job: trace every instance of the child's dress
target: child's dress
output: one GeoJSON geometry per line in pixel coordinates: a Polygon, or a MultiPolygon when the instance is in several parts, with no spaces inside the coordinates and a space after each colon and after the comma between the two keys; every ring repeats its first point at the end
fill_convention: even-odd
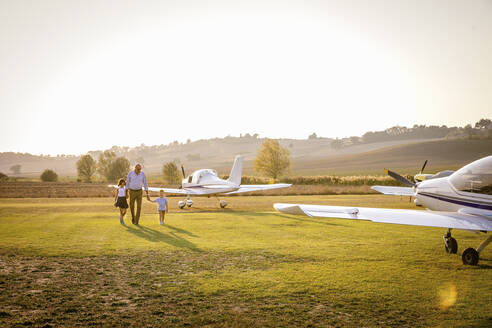
{"type": "Polygon", "coordinates": [[[118,190],[118,197],[116,202],[114,205],[115,207],[119,207],[125,209],[126,209],[129,207],[126,199],[126,192],[125,188],[121,187],[119,187],[118,190]]]}

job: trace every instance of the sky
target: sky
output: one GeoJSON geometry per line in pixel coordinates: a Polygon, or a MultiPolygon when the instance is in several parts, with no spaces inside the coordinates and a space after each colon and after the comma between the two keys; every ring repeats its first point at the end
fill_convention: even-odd
{"type": "Polygon", "coordinates": [[[114,145],[127,146],[166,144],[171,142],[258,133],[261,137],[306,139],[313,132],[322,137],[344,137],[387,128],[396,125],[411,126],[415,124],[461,126],[492,116],[492,0],[334,1],[295,0],[291,1],[208,1],[204,0],[138,1],[0,0],[0,151],[28,152],[34,154],[81,154],[90,150],[107,149],[114,145]]]}

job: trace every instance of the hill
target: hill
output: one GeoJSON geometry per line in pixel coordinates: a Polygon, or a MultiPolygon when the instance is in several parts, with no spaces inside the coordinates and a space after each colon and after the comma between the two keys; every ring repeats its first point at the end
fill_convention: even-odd
{"type": "Polygon", "coordinates": [[[333,174],[352,174],[356,173],[381,174],[383,168],[389,168],[413,175],[418,172],[425,160],[430,160],[425,170],[427,172],[435,172],[445,169],[457,169],[466,164],[475,160],[492,154],[492,139],[453,139],[451,140],[437,140],[396,145],[371,151],[354,154],[346,154],[328,158],[298,160],[294,162],[293,172],[300,175],[333,174]]]}
{"type": "MultiPolygon", "coordinates": [[[[162,164],[171,161],[176,161],[183,164],[187,172],[202,168],[214,168],[221,174],[228,174],[231,167],[234,156],[241,153],[245,159],[245,174],[254,174],[252,164],[261,145],[266,139],[262,138],[252,138],[227,137],[196,141],[184,144],[175,143],[168,145],[144,146],[132,148],[126,147],[112,147],[110,150],[115,152],[119,156],[124,156],[130,160],[132,164],[138,162],[143,163],[147,172],[152,175],[160,175],[162,164]]],[[[315,161],[319,159],[324,160],[343,155],[357,154],[394,146],[416,142],[413,140],[401,140],[359,144],[335,149],[332,145],[333,139],[325,138],[317,138],[315,139],[279,139],[281,145],[289,149],[294,163],[307,160],[315,161]]],[[[61,176],[76,176],[76,162],[80,156],[70,156],[60,155],[55,157],[49,156],[37,156],[29,154],[9,153],[0,153],[0,171],[10,175],[10,167],[17,164],[21,164],[21,173],[16,176],[31,177],[38,177],[43,170],[47,168],[53,169],[61,176]]],[[[90,154],[96,159],[102,151],[91,151],[90,154]]]]}
{"type": "MultiPolygon", "coordinates": [[[[475,159],[492,153],[492,119],[481,119],[474,126],[456,127],[416,125],[410,128],[395,126],[382,131],[370,131],[359,137],[355,136],[339,139],[318,137],[315,132],[306,139],[279,139],[280,144],[290,151],[293,165],[290,175],[315,175],[381,173],[382,167],[390,167],[394,169],[402,169],[409,173],[416,172],[426,158],[430,160],[429,171],[444,168],[456,168],[475,159]]],[[[147,173],[155,177],[160,176],[163,163],[174,161],[183,164],[187,172],[202,168],[214,168],[221,174],[228,174],[235,155],[240,154],[244,155],[244,175],[254,175],[253,162],[260,146],[267,138],[259,138],[258,134],[248,134],[232,137],[205,139],[183,143],[177,141],[167,144],[149,146],[143,145],[136,147],[113,146],[109,150],[130,160],[131,164],[142,163],[147,173]]],[[[39,156],[23,153],[6,152],[0,154],[0,171],[14,177],[37,178],[44,169],[52,169],[62,177],[75,177],[78,155],[39,156]],[[10,169],[15,165],[20,165],[20,173],[10,169]]],[[[97,160],[102,150],[87,152],[97,160]]]]}

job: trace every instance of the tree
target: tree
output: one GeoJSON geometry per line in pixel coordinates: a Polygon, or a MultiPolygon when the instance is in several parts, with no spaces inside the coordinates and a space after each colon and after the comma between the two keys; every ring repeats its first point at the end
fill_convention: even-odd
{"type": "Polygon", "coordinates": [[[14,175],[20,174],[21,170],[21,165],[19,164],[15,164],[17,165],[14,165],[10,167],[10,172],[11,170],[14,175]]]}
{"type": "Polygon", "coordinates": [[[115,181],[120,178],[126,177],[126,176],[130,169],[130,163],[128,159],[124,157],[116,157],[116,153],[109,151],[105,151],[100,154],[98,159],[97,170],[100,175],[108,181],[115,181]]]}
{"type": "Polygon", "coordinates": [[[480,119],[479,121],[475,123],[475,128],[480,129],[492,129],[492,121],[489,119],[480,119]]]}
{"type": "Polygon", "coordinates": [[[111,169],[112,162],[116,159],[116,154],[111,151],[107,150],[105,151],[99,155],[97,166],[97,171],[101,177],[106,178],[109,182],[109,178],[111,169]]]}
{"type": "Polygon", "coordinates": [[[163,165],[162,169],[163,177],[166,182],[170,184],[179,184],[180,180],[179,172],[177,167],[176,162],[172,161],[164,164],[163,165]]]}
{"type": "Polygon", "coordinates": [[[351,136],[350,139],[351,144],[354,145],[359,144],[360,142],[360,137],[355,136],[351,136]]]}
{"type": "Polygon", "coordinates": [[[6,181],[8,180],[8,176],[5,174],[1,172],[0,173],[0,181],[6,181]]]}
{"type": "Polygon", "coordinates": [[[464,127],[465,135],[470,139],[472,138],[474,134],[474,130],[472,126],[470,125],[472,124],[469,124],[464,127]]]}
{"type": "Polygon", "coordinates": [[[96,162],[91,155],[87,154],[86,154],[79,159],[76,164],[77,166],[77,170],[79,178],[83,181],[87,182],[91,182],[92,176],[95,174],[96,170],[96,162]]]}
{"type": "Polygon", "coordinates": [[[254,169],[258,172],[262,173],[274,179],[276,179],[284,173],[290,166],[290,154],[289,150],[280,146],[278,140],[267,139],[262,145],[258,153],[254,163],[254,169]]]}
{"type": "Polygon", "coordinates": [[[318,137],[316,133],[314,133],[308,136],[308,140],[313,140],[318,138],[318,137]]]}
{"type": "Polygon", "coordinates": [[[116,181],[121,178],[125,178],[130,170],[130,163],[128,159],[124,157],[117,157],[112,162],[107,176],[106,177],[108,181],[116,181]]]}
{"type": "Polygon", "coordinates": [[[338,149],[342,148],[343,144],[343,141],[342,140],[337,138],[338,139],[334,139],[331,143],[332,144],[330,144],[332,148],[337,149],[338,149]]]}
{"type": "Polygon", "coordinates": [[[40,177],[40,179],[44,182],[55,182],[58,180],[58,176],[57,173],[52,170],[48,169],[47,169],[45,170],[44,170],[40,177]]]}

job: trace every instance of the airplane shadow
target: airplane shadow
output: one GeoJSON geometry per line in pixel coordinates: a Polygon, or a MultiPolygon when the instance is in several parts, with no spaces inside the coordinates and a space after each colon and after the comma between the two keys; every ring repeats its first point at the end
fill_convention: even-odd
{"type": "MultiPolygon", "coordinates": [[[[160,242],[166,243],[172,246],[181,248],[185,248],[194,251],[201,251],[195,244],[189,241],[178,235],[174,232],[166,233],[146,227],[139,225],[135,227],[131,226],[126,226],[128,232],[133,234],[138,237],[148,240],[148,241],[157,243],[160,242]]],[[[185,233],[191,236],[195,236],[193,234],[185,230],[178,228],[173,227],[170,229],[175,229],[176,231],[185,233]]]]}
{"type": "Polygon", "coordinates": [[[317,218],[291,216],[283,214],[276,214],[276,215],[286,219],[292,220],[300,222],[310,223],[314,223],[322,225],[333,226],[335,226],[352,227],[347,225],[342,224],[329,222],[323,220],[315,219],[317,218]]]}

